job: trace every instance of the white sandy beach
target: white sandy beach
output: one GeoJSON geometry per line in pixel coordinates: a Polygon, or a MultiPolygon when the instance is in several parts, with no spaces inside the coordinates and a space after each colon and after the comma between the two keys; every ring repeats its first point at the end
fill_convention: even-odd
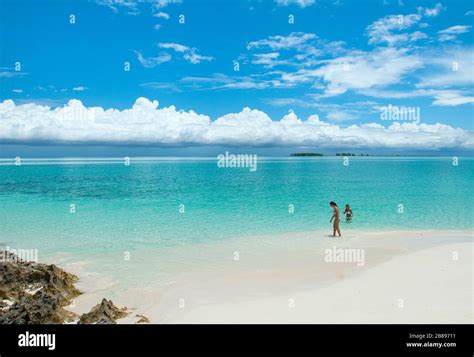
{"type": "Polygon", "coordinates": [[[165,248],[131,253],[131,259],[124,262],[122,254],[97,256],[78,262],[65,260],[58,265],[79,275],[80,279],[78,286],[84,292],[70,309],[78,313],[86,312],[103,297],[111,298],[117,306],[127,306],[133,312],[119,323],[135,323],[138,319],[135,314],[143,314],[153,323],[473,323],[473,237],[470,232],[448,231],[425,231],[353,232],[335,239],[322,232],[295,233],[274,237],[250,237],[189,247],[165,248]],[[363,262],[327,262],[327,251],[336,249],[364,251],[363,262]]]}

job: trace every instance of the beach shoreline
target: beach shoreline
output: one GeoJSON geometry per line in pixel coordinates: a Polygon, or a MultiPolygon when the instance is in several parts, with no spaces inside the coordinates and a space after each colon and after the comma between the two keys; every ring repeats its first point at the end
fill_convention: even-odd
{"type": "Polygon", "coordinates": [[[196,308],[171,321],[171,323],[185,323],[198,324],[203,322],[223,324],[233,323],[242,324],[248,323],[261,324],[391,324],[473,324],[472,287],[472,264],[467,258],[459,262],[445,260],[442,264],[436,263],[453,253],[474,248],[473,244],[464,243],[441,246],[395,257],[355,276],[342,277],[341,280],[319,289],[289,293],[285,296],[262,298],[239,303],[222,304],[196,308]]]}
{"type": "Polygon", "coordinates": [[[330,238],[327,232],[310,232],[258,237],[248,237],[186,247],[175,247],[129,252],[129,260],[124,260],[123,254],[109,254],[97,255],[89,261],[62,260],[58,265],[80,276],[78,286],[83,293],[69,309],[76,313],[87,312],[99,296],[107,296],[120,306],[126,306],[134,313],[117,323],[135,323],[135,314],[145,315],[152,323],[422,323],[473,323],[472,290],[472,260],[474,248],[471,231],[446,231],[420,230],[416,231],[391,231],[379,232],[343,231],[343,238],[330,238]],[[360,261],[330,262],[327,255],[338,250],[363,253],[364,265],[360,261]]]}

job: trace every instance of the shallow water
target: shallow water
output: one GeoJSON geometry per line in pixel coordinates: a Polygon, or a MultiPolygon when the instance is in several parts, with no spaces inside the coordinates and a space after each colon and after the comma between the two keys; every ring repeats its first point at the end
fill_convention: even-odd
{"type": "MultiPolygon", "coordinates": [[[[41,255],[98,253],[186,245],[245,236],[255,236],[267,234],[331,229],[329,222],[332,212],[328,205],[331,200],[337,201],[342,211],[344,203],[350,203],[355,215],[350,230],[401,229],[473,229],[474,163],[473,158],[460,158],[458,166],[453,166],[451,158],[379,157],[351,157],[348,166],[343,166],[343,159],[338,157],[259,159],[257,171],[252,172],[247,168],[218,168],[215,159],[131,159],[131,165],[126,167],[121,159],[23,161],[19,167],[4,159],[0,168],[0,242],[16,248],[37,248],[41,255]],[[294,205],[294,213],[289,212],[289,205],[294,205]],[[71,213],[71,205],[75,205],[75,213],[71,213]]],[[[344,221],[341,226],[343,230],[349,228],[344,221]]]]}

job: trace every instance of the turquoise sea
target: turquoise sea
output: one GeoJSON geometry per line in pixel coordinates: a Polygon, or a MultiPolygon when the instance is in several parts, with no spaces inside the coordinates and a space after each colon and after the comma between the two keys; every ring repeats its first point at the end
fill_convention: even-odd
{"type": "Polygon", "coordinates": [[[102,252],[153,248],[191,244],[238,237],[302,231],[323,230],[331,231],[329,201],[334,200],[342,208],[348,202],[354,211],[353,223],[347,224],[342,220],[342,230],[439,230],[451,229],[472,230],[474,226],[474,159],[461,157],[457,166],[453,165],[452,158],[392,157],[351,157],[348,166],[344,166],[341,156],[317,158],[259,158],[257,171],[252,172],[247,168],[218,168],[215,159],[131,159],[131,165],[125,166],[122,159],[24,160],[20,166],[15,166],[13,160],[0,160],[0,244],[16,248],[37,248],[43,254],[102,252]],[[75,206],[75,212],[71,214],[71,205],[75,206]]]}

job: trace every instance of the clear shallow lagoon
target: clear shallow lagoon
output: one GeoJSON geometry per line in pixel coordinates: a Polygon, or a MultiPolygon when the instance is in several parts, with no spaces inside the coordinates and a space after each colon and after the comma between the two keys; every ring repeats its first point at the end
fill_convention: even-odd
{"type": "Polygon", "coordinates": [[[324,158],[259,159],[257,172],[252,172],[247,168],[218,168],[215,159],[131,159],[131,166],[124,166],[123,160],[91,159],[22,161],[22,166],[15,166],[12,160],[0,160],[0,243],[16,248],[35,248],[40,250],[42,256],[61,253],[84,254],[174,246],[240,237],[313,230],[331,230],[329,219],[333,213],[327,203],[334,199],[342,209],[345,203],[350,203],[355,215],[349,227],[343,221],[342,230],[457,229],[472,230],[474,226],[474,159],[460,157],[458,166],[453,166],[451,158],[379,157],[351,157],[349,165],[344,167],[341,156],[324,158]],[[70,213],[70,204],[76,205],[75,214],[70,213]],[[398,204],[403,204],[404,213],[398,213],[398,204]],[[294,214],[289,213],[289,204],[294,204],[294,214]],[[182,203],[185,209],[184,215],[178,211],[182,203]]]}

